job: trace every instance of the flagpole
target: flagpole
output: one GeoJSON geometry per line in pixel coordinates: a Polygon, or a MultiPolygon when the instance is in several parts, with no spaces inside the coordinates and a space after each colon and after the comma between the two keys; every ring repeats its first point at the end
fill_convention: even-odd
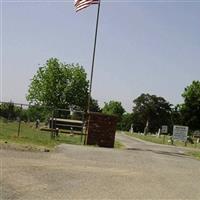
{"type": "Polygon", "coordinates": [[[96,22],[95,36],[94,43],[93,53],[92,64],[90,79],[89,91],[88,100],[87,113],[91,112],[90,111],[91,96],[92,88],[93,75],[94,69],[95,58],[96,48],[97,38],[98,32],[99,16],[100,12],[100,8],[101,0],[99,0],[98,7],[96,22]]]}

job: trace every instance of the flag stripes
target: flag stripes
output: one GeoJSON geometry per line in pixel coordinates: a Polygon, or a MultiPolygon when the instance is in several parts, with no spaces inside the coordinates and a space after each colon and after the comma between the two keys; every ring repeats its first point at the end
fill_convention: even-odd
{"type": "Polygon", "coordinates": [[[79,11],[93,4],[97,4],[101,1],[99,0],[75,0],[75,5],[76,11],[79,11]]]}

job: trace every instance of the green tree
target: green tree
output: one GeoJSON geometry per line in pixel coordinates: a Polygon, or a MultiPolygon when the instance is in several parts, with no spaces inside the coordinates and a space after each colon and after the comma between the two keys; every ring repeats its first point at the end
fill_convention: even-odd
{"type": "Polygon", "coordinates": [[[33,105],[35,106],[30,106],[27,110],[23,110],[22,115],[23,116],[27,118],[27,121],[36,121],[38,119],[43,122],[47,122],[50,117],[52,117],[52,110],[47,108],[48,107],[44,107],[37,105],[33,105]]]}
{"type": "Polygon", "coordinates": [[[7,103],[1,103],[0,108],[0,116],[1,116],[9,120],[15,120],[18,115],[16,114],[20,112],[18,110],[15,106],[13,102],[9,102],[7,103]]]}
{"type": "Polygon", "coordinates": [[[188,125],[192,131],[193,130],[200,129],[200,81],[193,81],[192,84],[186,87],[182,95],[184,99],[184,104],[182,104],[181,111],[183,116],[183,120],[184,124],[188,125]]]}
{"type": "Polygon", "coordinates": [[[122,120],[122,116],[125,111],[125,110],[122,106],[121,102],[117,101],[111,101],[108,103],[104,103],[104,108],[103,106],[102,113],[104,113],[109,115],[113,115],[117,116],[118,120],[117,127],[117,129],[122,129],[121,120],[122,120]]]}
{"type": "Polygon", "coordinates": [[[92,98],[91,97],[90,106],[90,111],[93,112],[101,112],[101,110],[98,104],[98,101],[92,98]]]}
{"type": "Polygon", "coordinates": [[[158,97],[155,95],[146,94],[142,94],[132,102],[134,103],[133,110],[133,130],[143,132],[144,129],[148,120],[149,124],[149,131],[151,132],[155,132],[163,125],[171,125],[171,104],[170,104],[162,97],[158,97]]]}
{"type": "Polygon", "coordinates": [[[133,117],[132,113],[124,113],[122,116],[121,121],[121,125],[120,123],[121,130],[125,131],[129,131],[131,127],[131,125],[133,122],[133,117]]]}
{"type": "Polygon", "coordinates": [[[117,116],[120,121],[123,114],[125,111],[125,110],[122,106],[121,102],[115,101],[111,101],[108,103],[104,103],[104,108],[103,106],[102,112],[106,114],[113,115],[117,116]]]}
{"type": "Polygon", "coordinates": [[[55,108],[69,108],[69,106],[76,107],[83,109],[85,109],[87,104],[88,91],[88,87],[89,83],[87,79],[87,75],[83,67],[78,64],[74,65],[75,64],[62,64],[59,60],[55,58],[50,58],[52,59],[47,60],[46,64],[42,67],[39,68],[37,72],[33,77],[30,84],[28,92],[27,99],[30,103],[38,104],[55,108]]]}
{"type": "Polygon", "coordinates": [[[172,117],[172,124],[175,125],[182,125],[183,123],[183,116],[181,112],[182,107],[181,103],[179,106],[179,104],[177,105],[176,106],[172,108],[171,119],[172,117]]]}

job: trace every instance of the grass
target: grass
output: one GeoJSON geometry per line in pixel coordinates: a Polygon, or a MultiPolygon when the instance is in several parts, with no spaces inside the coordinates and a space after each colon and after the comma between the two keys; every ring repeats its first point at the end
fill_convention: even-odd
{"type": "MultiPolygon", "coordinates": [[[[27,149],[40,149],[45,148],[52,149],[56,146],[62,143],[71,144],[75,144],[79,145],[83,144],[84,137],[83,137],[81,142],[81,136],[77,135],[69,136],[71,135],[63,134],[59,134],[59,136],[55,140],[51,139],[51,132],[41,131],[38,129],[36,129],[33,123],[28,123],[22,122],[21,124],[21,128],[19,138],[18,135],[18,125],[20,125],[16,122],[8,122],[4,120],[0,119],[0,141],[1,145],[6,143],[7,145],[11,144],[20,145],[20,147],[18,146],[20,148],[24,146],[27,149]]],[[[116,148],[120,149],[124,147],[119,141],[115,141],[114,149],[115,148],[116,148]]]]}
{"type": "MultiPolygon", "coordinates": [[[[154,136],[156,135],[151,135],[149,134],[145,136],[146,135],[143,135],[135,133],[126,132],[124,132],[128,135],[132,137],[136,137],[136,138],[151,142],[155,143],[160,144],[170,145],[171,144],[167,141],[171,139],[170,138],[169,136],[165,136],[161,135],[160,137],[154,136]]],[[[187,147],[192,148],[198,148],[196,149],[200,148],[200,142],[198,145],[195,141],[195,144],[193,144],[187,143],[187,147]]],[[[174,141],[174,145],[176,146],[185,147],[185,143],[180,141],[174,141]]]]}
{"type": "Polygon", "coordinates": [[[124,146],[120,141],[116,140],[115,141],[114,148],[120,149],[124,148],[124,146]]]}
{"type": "Polygon", "coordinates": [[[132,133],[126,132],[127,135],[138,138],[139,139],[140,139],[151,142],[159,144],[167,144],[167,140],[170,138],[166,137],[164,142],[163,138],[164,140],[163,136],[159,137],[157,137],[150,135],[148,135],[144,136],[146,135],[141,135],[136,133],[132,133]]]}
{"type": "Polygon", "coordinates": [[[64,134],[60,134],[60,136],[55,139],[56,140],[51,139],[51,135],[50,132],[45,132],[41,131],[38,129],[34,128],[34,124],[21,122],[21,129],[19,137],[17,135],[18,127],[18,123],[16,122],[6,122],[2,120],[0,120],[0,141],[10,143],[22,144],[40,146],[49,148],[53,148],[57,145],[62,143],[73,144],[82,144],[81,140],[81,136],[77,135],[71,136],[64,134]]]}
{"type": "MultiPolygon", "coordinates": [[[[152,135],[146,135],[146,136],[135,133],[124,132],[128,135],[132,137],[136,137],[136,138],[151,142],[159,144],[162,144],[169,145],[168,141],[170,138],[169,136],[165,136],[165,140],[163,135],[159,136],[161,137],[157,137],[152,135]]],[[[191,156],[199,160],[200,160],[200,142],[198,145],[195,141],[195,144],[191,144],[189,143],[187,144],[188,150],[186,153],[187,153],[187,155],[191,156]],[[191,148],[196,148],[196,150],[191,150],[191,148]]],[[[174,145],[180,147],[185,147],[185,143],[180,141],[174,141],[174,145]]]]}
{"type": "Polygon", "coordinates": [[[187,154],[196,158],[200,160],[200,151],[189,151],[187,154]]]}

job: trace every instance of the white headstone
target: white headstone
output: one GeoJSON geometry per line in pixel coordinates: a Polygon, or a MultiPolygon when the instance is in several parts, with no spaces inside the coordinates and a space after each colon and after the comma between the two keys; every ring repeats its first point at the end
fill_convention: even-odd
{"type": "Polygon", "coordinates": [[[161,129],[159,127],[157,134],[158,137],[160,137],[161,129]]]}
{"type": "Polygon", "coordinates": [[[131,127],[130,132],[133,133],[133,124],[131,124],[131,127]]]}

